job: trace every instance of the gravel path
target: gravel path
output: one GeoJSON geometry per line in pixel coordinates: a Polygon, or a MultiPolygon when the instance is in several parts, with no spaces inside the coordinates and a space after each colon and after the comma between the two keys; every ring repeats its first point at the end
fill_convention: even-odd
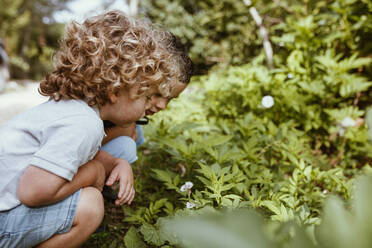
{"type": "Polygon", "coordinates": [[[7,86],[4,93],[0,95],[0,125],[10,119],[15,115],[29,108],[39,104],[47,100],[47,98],[40,95],[37,90],[38,88],[38,83],[25,83],[22,85],[15,82],[10,82],[7,86]]]}

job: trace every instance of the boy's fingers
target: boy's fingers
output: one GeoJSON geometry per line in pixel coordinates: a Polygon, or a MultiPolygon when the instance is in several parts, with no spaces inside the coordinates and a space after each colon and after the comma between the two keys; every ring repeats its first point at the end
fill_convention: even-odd
{"type": "Polygon", "coordinates": [[[131,193],[132,193],[131,191],[132,187],[128,185],[127,185],[124,195],[122,198],[118,198],[117,201],[117,203],[115,204],[122,205],[126,203],[130,200],[131,193]]]}
{"type": "Polygon", "coordinates": [[[127,181],[124,182],[120,181],[120,186],[118,194],[118,199],[122,199],[123,197],[123,195],[126,189],[127,183],[128,185],[127,181]]]}
{"type": "Polygon", "coordinates": [[[121,202],[124,203],[126,202],[130,193],[130,190],[132,186],[131,185],[127,183],[124,191],[122,197],[120,197],[121,202]]]}
{"type": "Polygon", "coordinates": [[[134,197],[135,191],[133,187],[130,189],[130,192],[125,202],[126,203],[129,205],[130,205],[134,197]]]}
{"type": "Polygon", "coordinates": [[[129,206],[131,204],[134,198],[135,194],[135,191],[133,187],[131,190],[131,194],[128,204],[129,206]]]}
{"type": "Polygon", "coordinates": [[[125,198],[118,198],[115,203],[117,204],[115,205],[123,205],[125,202],[125,198]]]}
{"type": "Polygon", "coordinates": [[[109,186],[110,186],[117,180],[118,174],[117,172],[112,172],[106,182],[106,185],[109,186]]]}

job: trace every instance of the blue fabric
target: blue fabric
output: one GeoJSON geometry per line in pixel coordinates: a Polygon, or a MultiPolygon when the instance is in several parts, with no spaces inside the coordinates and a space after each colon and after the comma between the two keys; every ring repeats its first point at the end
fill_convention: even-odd
{"type": "Polygon", "coordinates": [[[69,232],[72,226],[78,203],[79,197],[81,189],[62,201],[48,206],[36,208],[30,208],[24,205],[20,205],[10,210],[0,212],[0,247],[15,248],[25,248],[32,247],[43,242],[51,237],[55,234],[60,234],[69,232]]]}
{"type": "Polygon", "coordinates": [[[136,125],[137,139],[136,143],[137,147],[138,147],[144,143],[145,141],[145,140],[142,127],[141,125],[136,125]]]}
{"type": "Polygon", "coordinates": [[[119,158],[121,158],[131,163],[135,162],[138,158],[136,152],[136,142],[131,138],[127,136],[120,136],[111,140],[101,147],[101,150],[105,151],[109,153],[113,156],[119,158]]]}
{"type": "Polygon", "coordinates": [[[143,144],[145,141],[142,128],[140,125],[137,125],[136,128],[137,135],[138,137],[136,142],[131,138],[127,136],[120,136],[115,138],[111,140],[101,147],[101,150],[105,151],[109,153],[113,156],[119,158],[121,158],[131,163],[135,162],[138,159],[137,154],[137,147],[143,144]]]}

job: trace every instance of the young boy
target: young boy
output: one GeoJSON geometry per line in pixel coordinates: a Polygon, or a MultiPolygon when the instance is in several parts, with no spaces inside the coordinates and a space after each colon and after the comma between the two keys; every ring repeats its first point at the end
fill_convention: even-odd
{"type": "Polygon", "coordinates": [[[127,161],[115,158],[103,151],[99,151],[104,132],[102,120],[107,120],[121,127],[127,127],[140,118],[151,108],[150,98],[154,94],[168,96],[178,78],[179,69],[172,62],[172,55],[156,40],[156,33],[152,27],[140,21],[127,19],[120,11],[112,11],[87,19],[83,24],[73,23],[66,27],[66,34],[61,47],[55,57],[55,70],[41,82],[39,91],[44,95],[50,96],[50,100],[17,116],[0,128],[0,247],[79,247],[102,222],[104,206],[101,191],[107,177],[106,185],[111,185],[118,180],[120,185],[117,202],[119,205],[132,200],[134,195],[132,171],[127,161]]]}
{"type": "MultiPolygon", "coordinates": [[[[166,108],[170,100],[179,96],[187,86],[193,73],[193,63],[189,57],[186,48],[178,38],[169,31],[159,31],[157,36],[159,41],[173,56],[174,64],[178,65],[179,71],[179,77],[169,97],[164,97],[160,94],[155,94],[151,96],[150,102],[151,108],[146,111],[146,116],[152,115],[166,108]]],[[[137,161],[136,148],[144,142],[143,132],[141,126],[137,125],[134,122],[130,127],[125,128],[113,125],[112,123],[104,122],[105,126],[105,131],[107,135],[103,141],[101,150],[105,151],[111,154],[112,156],[124,159],[130,163],[137,161]]]]}

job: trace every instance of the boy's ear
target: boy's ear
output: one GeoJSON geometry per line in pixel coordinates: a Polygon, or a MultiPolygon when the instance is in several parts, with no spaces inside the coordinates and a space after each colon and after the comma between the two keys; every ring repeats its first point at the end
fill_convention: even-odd
{"type": "Polygon", "coordinates": [[[117,102],[117,94],[116,94],[113,92],[109,92],[108,95],[109,98],[111,103],[113,104],[117,102]]]}

